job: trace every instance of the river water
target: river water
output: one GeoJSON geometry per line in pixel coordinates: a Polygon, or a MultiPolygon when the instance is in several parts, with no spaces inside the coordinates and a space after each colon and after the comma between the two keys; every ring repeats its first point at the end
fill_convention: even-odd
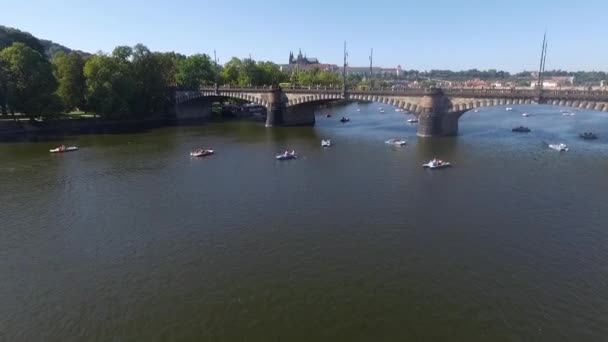
{"type": "Polygon", "coordinates": [[[379,113],[378,104],[354,104],[320,110],[315,127],[266,129],[258,123],[244,121],[159,129],[136,134],[70,136],[61,141],[0,143],[0,340],[13,341],[570,341],[602,341],[608,337],[608,127],[605,113],[575,111],[576,116],[563,116],[556,106],[516,106],[509,113],[502,107],[487,108],[462,116],[459,137],[417,140],[415,125],[406,124],[407,116],[385,105],[386,114],[379,113]],[[454,163],[451,169],[426,171],[419,166],[435,156],[454,163]],[[79,145],[81,151],[53,156],[46,151],[61,143],[79,145]],[[198,146],[215,148],[217,155],[192,160],[187,153],[198,146]],[[296,149],[300,159],[277,163],[273,155],[287,149],[296,149]],[[390,137],[407,138],[408,144],[400,149],[383,143],[390,137]],[[571,151],[560,153],[547,148],[545,143],[566,142],[571,151]],[[596,141],[580,141],[577,133],[594,130],[601,138],[596,141]],[[511,133],[512,127],[522,124],[533,129],[529,134],[511,133]],[[335,146],[322,150],[320,139],[331,138],[335,146]],[[342,114],[352,117],[349,124],[338,123],[342,114]],[[534,115],[523,119],[524,110],[534,115]]]}

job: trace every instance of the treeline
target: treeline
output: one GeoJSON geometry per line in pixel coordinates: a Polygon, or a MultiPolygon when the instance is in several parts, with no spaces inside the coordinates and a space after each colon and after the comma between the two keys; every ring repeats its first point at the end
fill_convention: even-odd
{"type": "Polygon", "coordinates": [[[153,53],[141,44],[134,47],[119,46],[110,55],[101,53],[87,57],[74,52],[69,53],[59,52],[50,60],[37,49],[22,42],[15,42],[0,51],[0,106],[2,115],[17,114],[25,115],[31,118],[49,118],[71,110],[89,111],[104,117],[145,117],[151,114],[166,112],[170,103],[171,95],[169,86],[175,83],[175,54],[153,53]]]}
{"type": "Polygon", "coordinates": [[[192,89],[217,83],[238,86],[276,85],[289,79],[276,64],[269,62],[258,62],[248,59],[233,58],[223,66],[216,65],[206,53],[187,56],[171,52],[167,53],[153,52],[143,45],[139,44],[133,47],[123,46],[116,47],[111,54],[101,53],[87,56],[74,52],[66,53],[59,51],[50,60],[46,58],[43,49],[36,39],[22,40],[0,50],[0,114],[5,115],[18,113],[33,118],[47,118],[75,110],[90,112],[105,118],[146,118],[169,112],[175,87],[192,89]]]}

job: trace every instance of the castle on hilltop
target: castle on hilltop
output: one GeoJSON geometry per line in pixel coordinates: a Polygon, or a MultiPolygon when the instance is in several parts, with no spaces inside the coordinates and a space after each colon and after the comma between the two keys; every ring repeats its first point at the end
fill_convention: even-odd
{"type": "Polygon", "coordinates": [[[319,64],[319,62],[317,58],[308,58],[305,54],[303,55],[300,48],[298,55],[294,58],[293,52],[290,51],[289,58],[289,64],[292,65],[308,65],[319,64]]]}

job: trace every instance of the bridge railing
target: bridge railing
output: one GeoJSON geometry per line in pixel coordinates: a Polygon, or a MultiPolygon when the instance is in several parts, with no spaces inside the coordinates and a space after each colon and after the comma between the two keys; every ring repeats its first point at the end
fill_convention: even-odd
{"type": "MultiPolygon", "coordinates": [[[[604,101],[608,101],[608,91],[602,90],[575,90],[571,89],[547,90],[512,88],[437,88],[433,89],[418,87],[376,87],[365,89],[348,89],[348,93],[352,94],[371,95],[389,95],[420,96],[431,93],[434,91],[440,91],[448,96],[471,97],[480,97],[484,98],[493,97],[536,98],[540,96],[549,99],[562,99],[604,101]]],[[[342,87],[337,85],[325,86],[318,85],[308,86],[300,86],[292,85],[288,87],[280,87],[268,85],[254,86],[238,86],[222,85],[217,88],[220,91],[251,92],[268,92],[280,89],[284,92],[305,93],[317,92],[322,93],[335,93],[343,91],[342,87]]],[[[215,92],[215,87],[206,86],[198,89],[191,89],[186,92],[195,91],[215,92]]]]}

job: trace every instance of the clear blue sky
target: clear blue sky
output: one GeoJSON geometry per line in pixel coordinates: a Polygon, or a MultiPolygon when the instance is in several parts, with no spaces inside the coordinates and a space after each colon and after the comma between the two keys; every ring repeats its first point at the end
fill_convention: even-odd
{"type": "Polygon", "coordinates": [[[407,69],[500,69],[512,71],[537,69],[543,32],[547,29],[549,42],[547,69],[590,70],[608,70],[608,0],[453,0],[372,0],[312,0],[296,1],[274,0],[161,0],[5,0],[0,7],[0,24],[17,28],[73,48],[90,52],[103,51],[110,52],[114,46],[141,43],[156,51],[174,51],[186,54],[217,52],[221,63],[235,56],[286,63],[290,49],[296,53],[300,47],[310,57],[317,57],[321,62],[342,64],[343,40],[348,42],[349,64],[353,66],[367,66],[370,48],[374,47],[374,65],[393,67],[398,64],[407,69]]]}

